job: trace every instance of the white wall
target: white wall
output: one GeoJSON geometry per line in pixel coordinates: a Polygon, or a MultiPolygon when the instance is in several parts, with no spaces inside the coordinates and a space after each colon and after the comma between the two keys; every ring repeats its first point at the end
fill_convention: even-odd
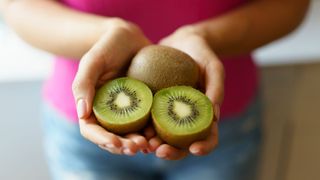
{"type": "Polygon", "coordinates": [[[44,79],[50,72],[51,61],[50,60],[50,55],[44,52],[35,49],[26,44],[2,23],[0,21],[0,82],[22,81],[29,80],[33,80],[44,79]]]}

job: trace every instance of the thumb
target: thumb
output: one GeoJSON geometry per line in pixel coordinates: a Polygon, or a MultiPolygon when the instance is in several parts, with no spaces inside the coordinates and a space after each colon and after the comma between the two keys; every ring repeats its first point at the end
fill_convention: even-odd
{"type": "Polygon", "coordinates": [[[81,118],[86,118],[90,116],[92,107],[92,103],[95,92],[93,84],[93,83],[90,82],[85,80],[75,80],[73,84],[73,93],[75,100],[77,110],[78,118],[83,119],[81,118]]]}
{"type": "Polygon", "coordinates": [[[216,118],[219,122],[220,114],[220,107],[223,101],[224,93],[224,79],[225,75],[223,66],[221,62],[217,59],[218,60],[213,60],[208,63],[206,67],[205,85],[206,89],[206,94],[211,101],[214,107],[215,115],[216,118]]]}
{"type": "Polygon", "coordinates": [[[72,85],[72,89],[77,109],[78,118],[83,119],[81,118],[86,118],[90,116],[92,110],[92,106],[93,100],[95,93],[95,87],[99,77],[102,72],[102,66],[95,62],[98,62],[93,60],[97,58],[95,58],[89,52],[85,55],[84,55],[80,62],[77,74],[76,75],[72,85]]]}

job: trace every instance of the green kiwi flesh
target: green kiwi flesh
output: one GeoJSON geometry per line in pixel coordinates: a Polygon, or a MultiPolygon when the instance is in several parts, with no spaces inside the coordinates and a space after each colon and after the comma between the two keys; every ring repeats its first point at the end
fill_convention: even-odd
{"type": "Polygon", "coordinates": [[[198,66],[195,62],[190,56],[183,52],[177,49],[165,46],[157,45],[150,45],[140,50],[133,59],[127,73],[127,76],[142,81],[150,87],[153,92],[155,92],[161,89],[173,86],[183,85],[196,87],[199,75],[199,70],[198,66]]]}
{"type": "Polygon", "coordinates": [[[149,115],[152,104],[153,98],[151,90],[142,82],[131,78],[123,77],[108,82],[98,89],[95,96],[93,104],[93,111],[97,119],[102,126],[108,130],[115,133],[120,134],[125,134],[138,131],[143,128],[146,124],[148,120],[149,115]]]}
{"type": "Polygon", "coordinates": [[[211,101],[204,94],[197,90],[191,87],[183,86],[175,86],[160,90],[155,94],[151,111],[154,126],[160,138],[169,144],[179,148],[187,148],[191,144],[196,141],[206,138],[210,132],[210,128],[213,120],[213,110],[211,101]]]}

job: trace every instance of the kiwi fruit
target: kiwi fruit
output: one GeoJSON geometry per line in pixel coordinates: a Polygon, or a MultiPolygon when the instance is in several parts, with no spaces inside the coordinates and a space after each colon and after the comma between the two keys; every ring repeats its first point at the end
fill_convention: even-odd
{"type": "Polygon", "coordinates": [[[208,136],[210,132],[210,128],[213,120],[213,110],[211,101],[201,92],[191,87],[183,86],[175,86],[160,90],[155,94],[151,111],[154,126],[160,138],[169,144],[179,148],[186,148],[190,146],[193,142],[204,139],[208,136]]]}
{"type": "Polygon", "coordinates": [[[155,92],[161,89],[173,86],[183,85],[196,87],[199,75],[199,69],[196,63],[190,56],[183,52],[177,49],[165,46],[157,45],[151,45],[145,47],[138,52],[133,59],[128,69],[127,76],[142,81],[150,87],[153,92],[155,92]]]}
{"type": "Polygon", "coordinates": [[[148,120],[153,99],[152,91],[143,82],[133,79],[126,77],[121,77],[108,82],[98,89],[94,98],[93,107],[93,111],[99,123],[106,129],[112,132],[120,135],[138,131],[142,129],[146,124],[148,120]]]}

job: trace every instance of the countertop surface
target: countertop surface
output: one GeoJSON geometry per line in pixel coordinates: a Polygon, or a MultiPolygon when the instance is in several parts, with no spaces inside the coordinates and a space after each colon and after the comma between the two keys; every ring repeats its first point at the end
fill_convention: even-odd
{"type": "MultiPolygon", "coordinates": [[[[312,4],[304,22],[302,24],[297,30],[284,38],[272,43],[257,50],[254,54],[257,64],[260,66],[279,65],[297,63],[307,63],[313,61],[320,61],[320,1],[312,1],[312,4]]],[[[50,73],[52,61],[51,60],[51,55],[33,48],[26,44],[21,40],[10,30],[2,23],[0,21],[0,82],[13,81],[40,80],[46,78],[50,73]]]]}

